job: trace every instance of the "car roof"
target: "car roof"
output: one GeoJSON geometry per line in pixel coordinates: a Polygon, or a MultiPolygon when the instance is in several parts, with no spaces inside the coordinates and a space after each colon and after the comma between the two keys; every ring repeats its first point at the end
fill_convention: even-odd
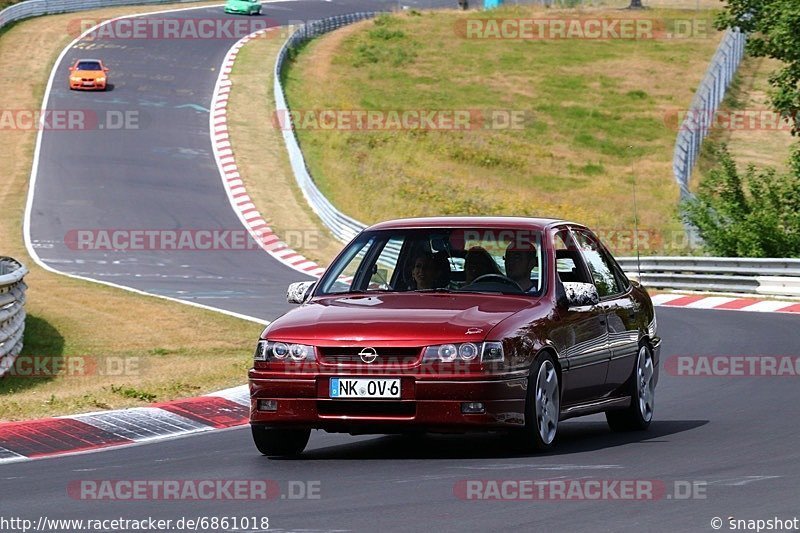
{"type": "Polygon", "coordinates": [[[464,228],[505,228],[509,229],[523,227],[542,229],[555,225],[562,224],[582,225],[559,219],[545,218],[499,216],[442,216],[440,217],[428,217],[410,218],[391,220],[378,223],[367,228],[366,230],[405,229],[422,228],[457,227],[464,228]]]}

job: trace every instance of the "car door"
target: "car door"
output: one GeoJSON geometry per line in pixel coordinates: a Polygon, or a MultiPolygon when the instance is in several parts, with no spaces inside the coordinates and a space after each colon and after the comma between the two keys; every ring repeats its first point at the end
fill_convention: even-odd
{"type": "MultiPolygon", "coordinates": [[[[562,377],[563,383],[562,402],[564,406],[583,402],[598,398],[604,394],[609,358],[606,313],[602,306],[595,306],[572,307],[560,312],[559,325],[551,334],[562,361],[562,366],[565,370],[562,377]]],[[[555,250],[556,270],[562,282],[576,282],[593,283],[581,254],[568,229],[564,228],[556,233],[553,240],[555,250]]]]}
{"type": "Polygon", "coordinates": [[[600,306],[605,314],[608,333],[608,345],[609,353],[608,370],[605,381],[604,393],[608,394],[621,386],[631,374],[638,350],[639,330],[637,318],[638,307],[631,295],[631,286],[624,274],[619,270],[608,252],[595,235],[586,229],[575,229],[576,240],[591,274],[601,300],[600,306]]]}

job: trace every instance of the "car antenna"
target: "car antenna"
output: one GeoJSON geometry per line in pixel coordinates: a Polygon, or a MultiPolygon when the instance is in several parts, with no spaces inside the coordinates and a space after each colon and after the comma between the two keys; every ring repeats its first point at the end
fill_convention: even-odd
{"type": "MultiPolygon", "coordinates": [[[[637,265],[637,271],[638,281],[640,285],[642,284],[641,267],[638,233],[638,212],[637,205],[636,182],[636,175],[632,164],[631,171],[633,190],[634,225],[634,241],[636,253],[637,265]]],[[[633,149],[633,145],[628,145],[629,150],[633,149]]]]}

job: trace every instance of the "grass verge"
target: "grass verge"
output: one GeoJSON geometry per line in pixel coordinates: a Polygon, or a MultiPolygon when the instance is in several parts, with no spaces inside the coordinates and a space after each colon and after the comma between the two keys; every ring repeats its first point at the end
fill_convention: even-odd
{"type": "MultiPolygon", "coordinates": [[[[60,361],[90,362],[85,371],[65,372],[47,378],[19,376],[0,379],[0,420],[15,420],[145,404],[193,395],[243,383],[250,360],[253,340],[261,329],[259,325],[219,314],[52,274],[37,267],[27,254],[22,238],[22,224],[36,131],[1,129],[0,136],[4,163],[0,169],[0,204],[3,208],[0,224],[0,254],[17,258],[29,266],[27,310],[28,314],[23,360],[29,362],[36,358],[57,367],[60,361]]],[[[76,13],[32,19],[12,26],[0,36],[0,101],[4,110],[38,110],[53,63],[59,52],[75,37],[67,30],[76,13]],[[26,62],[25,83],[20,86],[18,65],[21,58],[26,62]]],[[[82,12],[78,16],[88,18],[108,18],[119,15],[189,6],[181,4],[174,6],[141,6],[82,12]]]]}
{"type": "MultiPolygon", "coordinates": [[[[310,169],[321,190],[344,212],[366,223],[401,216],[474,214],[537,215],[574,219],[604,231],[633,227],[632,176],[636,177],[639,194],[639,227],[650,231],[682,234],[677,215],[677,190],[671,170],[672,152],[677,131],[668,118],[688,106],[719,41],[716,31],[674,40],[502,40],[461,38],[456,29],[464,18],[633,17],[655,19],[692,19],[694,12],[654,9],[639,13],[610,10],[548,10],[527,6],[509,6],[487,13],[413,12],[356,24],[313,41],[301,51],[285,76],[289,103],[293,110],[375,110],[385,112],[408,110],[473,110],[523,113],[525,119],[523,128],[451,130],[373,130],[298,128],[298,135],[310,169]]],[[[653,247],[643,253],[675,253],[679,250],[653,247]]]]}

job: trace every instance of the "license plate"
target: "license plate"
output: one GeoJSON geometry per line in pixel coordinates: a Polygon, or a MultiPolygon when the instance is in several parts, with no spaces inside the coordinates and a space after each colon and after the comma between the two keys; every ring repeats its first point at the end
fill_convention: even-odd
{"type": "Polygon", "coordinates": [[[92,82],[83,82],[83,86],[92,86],[95,84],[92,82]]]}
{"type": "Polygon", "coordinates": [[[335,377],[330,379],[330,398],[344,398],[399,399],[401,391],[400,383],[400,379],[380,379],[358,378],[341,378],[335,377]]]}

